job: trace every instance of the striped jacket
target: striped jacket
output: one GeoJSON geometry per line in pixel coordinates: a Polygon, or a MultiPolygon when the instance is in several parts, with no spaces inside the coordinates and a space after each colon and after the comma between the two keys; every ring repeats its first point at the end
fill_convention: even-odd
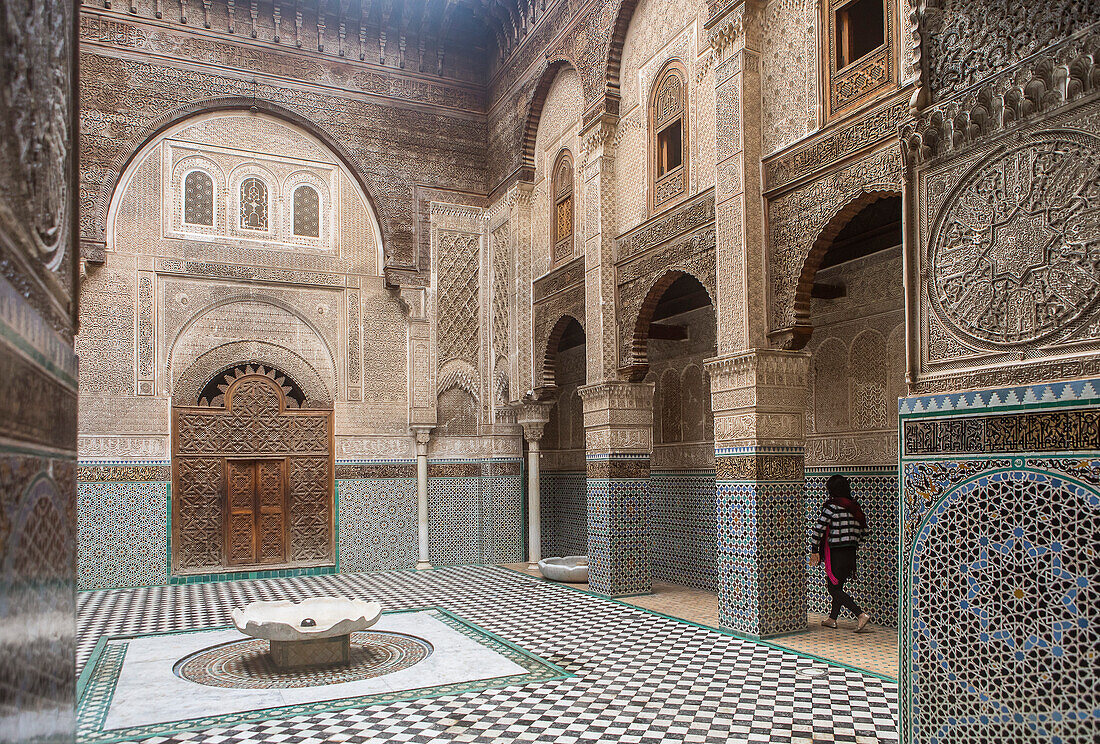
{"type": "Polygon", "coordinates": [[[846,510],[834,503],[826,503],[818,520],[811,527],[809,531],[809,553],[817,553],[827,526],[829,534],[829,544],[831,548],[855,547],[868,535],[868,528],[860,526],[859,522],[846,510]]]}

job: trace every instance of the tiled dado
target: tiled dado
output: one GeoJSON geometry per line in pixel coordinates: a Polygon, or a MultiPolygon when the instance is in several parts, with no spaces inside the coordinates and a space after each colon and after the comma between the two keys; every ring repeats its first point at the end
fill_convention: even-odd
{"type": "Polygon", "coordinates": [[[540,479],[541,556],[549,557],[587,554],[588,527],[586,477],[586,472],[547,471],[543,470],[540,479]]]}
{"type": "Polygon", "coordinates": [[[768,451],[746,447],[716,450],[717,542],[719,623],[723,627],[752,636],[761,637],[800,630],[806,626],[805,503],[803,493],[803,454],[796,448],[768,451]]]}
{"type": "Polygon", "coordinates": [[[168,584],[168,510],[170,491],[170,466],[166,461],[152,462],[82,462],[77,469],[78,557],[78,587],[82,590],[159,585],[168,584]]]}
{"type": "MultiPolygon", "coordinates": [[[[871,615],[873,624],[891,627],[897,627],[898,525],[898,479],[896,466],[881,466],[856,469],[806,468],[805,502],[807,527],[818,519],[827,495],[825,484],[830,475],[838,473],[849,478],[854,496],[863,508],[868,520],[869,534],[859,547],[857,572],[845,587],[862,608],[871,615]]],[[[826,614],[830,611],[831,603],[826,587],[823,567],[819,565],[808,570],[808,605],[811,612],[826,614]]]]}
{"type": "Polygon", "coordinates": [[[402,476],[403,467],[363,466],[352,469],[337,463],[337,474],[371,474],[377,477],[337,480],[338,547],[337,558],[340,571],[349,572],[410,568],[415,566],[417,559],[417,495],[414,463],[412,477],[402,476]]]}
{"type": "Polygon", "coordinates": [[[587,495],[589,585],[592,591],[612,596],[646,593],[651,590],[652,572],[647,543],[647,528],[650,497],[649,458],[638,456],[612,456],[587,461],[587,495]]]}
{"type": "Polygon", "coordinates": [[[959,741],[968,744],[992,740],[1095,741],[1100,728],[1100,672],[1095,653],[1100,644],[1100,563],[1097,559],[1096,535],[1100,533],[1100,380],[1083,381],[904,399],[900,403],[901,477],[900,670],[900,733],[903,742],[959,741]]]}
{"type": "Polygon", "coordinates": [[[428,473],[429,558],[433,565],[446,565],[515,562],[522,559],[524,551],[521,460],[511,458],[477,461],[429,461],[428,473]]]}
{"type": "Polygon", "coordinates": [[[648,522],[648,550],[653,569],[653,581],[661,581],[713,592],[717,591],[716,544],[717,540],[715,471],[653,471],[650,476],[651,495],[648,522]]]}

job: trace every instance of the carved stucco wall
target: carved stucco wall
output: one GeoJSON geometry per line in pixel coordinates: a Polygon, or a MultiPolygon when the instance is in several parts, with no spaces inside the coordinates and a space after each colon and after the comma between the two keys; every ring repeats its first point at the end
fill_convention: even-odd
{"type": "Polygon", "coordinates": [[[660,320],[662,324],[685,327],[687,336],[684,340],[649,339],[648,345],[649,371],[644,381],[654,383],[654,446],[651,464],[653,471],[709,469],[714,467],[713,418],[711,411],[709,378],[702,363],[716,354],[717,345],[715,315],[713,305],[660,320]]]}
{"type": "Polygon", "coordinates": [[[532,197],[532,220],[531,267],[536,277],[550,269],[551,257],[552,171],[558,155],[564,147],[569,149],[574,161],[574,254],[583,253],[583,238],[585,234],[584,186],[584,180],[578,171],[582,156],[579,132],[584,103],[579,76],[572,68],[566,67],[561,70],[550,85],[536,134],[535,148],[536,158],[532,197]]]}
{"type": "Polygon", "coordinates": [[[618,235],[624,233],[648,219],[648,106],[653,82],[667,61],[674,58],[681,60],[687,71],[688,132],[684,132],[690,146],[688,195],[693,195],[712,186],[714,182],[714,87],[709,48],[702,31],[707,15],[707,4],[694,0],[642,0],[635,9],[624,41],[620,79],[620,120],[613,140],[615,145],[614,188],[615,220],[618,235]]]}
{"type": "Polygon", "coordinates": [[[298,378],[313,390],[314,403],[337,406],[337,438],[370,435],[407,435],[407,316],[380,277],[379,230],[367,201],[340,161],[318,141],[295,125],[262,114],[227,111],[197,116],[169,129],[140,152],[120,181],[117,200],[110,210],[106,263],[89,267],[78,349],[84,361],[81,379],[82,455],[88,458],[163,451],[169,430],[168,411],[180,379],[194,393],[216,372],[239,362],[262,361],[298,378]],[[194,227],[181,223],[181,184],[186,173],[196,167],[214,176],[214,226],[194,227]],[[253,235],[238,226],[238,192],[242,177],[260,176],[267,180],[271,231],[253,235]],[[319,238],[296,238],[291,227],[292,189],[305,181],[315,186],[321,195],[319,238]],[[133,438],[140,434],[150,441],[139,446],[133,438]],[[264,359],[239,356],[255,352],[264,359]]]}
{"type": "Polygon", "coordinates": [[[773,330],[790,327],[796,320],[796,293],[807,259],[818,238],[843,209],[872,193],[897,194],[901,192],[902,166],[900,155],[896,146],[887,145],[853,161],[843,164],[808,184],[769,199],[767,207],[769,224],[767,250],[769,280],[769,327],[773,330]]]}
{"type": "Polygon", "coordinates": [[[918,314],[920,335],[919,390],[934,391],[958,385],[967,387],[1012,384],[1076,376],[1095,368],[1100,350],[1100,282],[1095,271],[1100,258],[1100,238],[1092,219],[1100,202],[1100,108],[1092,101],[1026,126],[1016,137],[991,140],[925,166],[917,175],[918,220],[914,269],[920,292],[918,314]],[[993,187],[1000,196],[994,201],[986,196],[993,187]]]}
{"type": "Polygon", "coordinates": [[[151,132],[179,113],[199,111],[211,101],[229,100],[287,111],[314,127],[339,149],[373,198],[386,249],[387,264],[408,269],[404,281],[427,283],[428,235],[418,233],[414,192],[420,184],[483,194],[485,187],[485,132],[482,91],[476,86],[437,79],[417,80],[402,73],[363,69],[349,60],[308,58],[259,46],[246,35],[223,34],[195,42],[193,27],[143,23],[154,15],[143,1],[137,18],[125,12],[85,6],[81,12],[81,66],[85,76],[81,91],[82,241],[93,254],[105,238],[106,212],[113,188],[122,168],[151,132]]]}
{"type": "Polygon", "coordinates": [[[845,296],[835,299],[814,299],[810,316],[815,330],[805,350],[811,352],[810,393],[807,416],[806,467],[855,467],[894,464],[897,456],[897,399],[906,395],[905,374],[902,255],[901,246],[816,272],[815,282],[845,287],[845,296]]]}
{"type": "Polygon", "coordinates": [[[762,25],[761,83],[763,90],[761,116],[764,155],[780,150],[817,129],[819,121],[819,69],[818,28],[820,24],[819,4],[811,0],[772,0],[763,8],[762,25]]]}
{"type": "Polygon", "coordinates": [[[76,158],[74,5],[66,0],[3,0],[0,9],[0,189],[0,539],[0,740],[11,743],[74,740],[75,669],[76,457],[76,358],[72,350],[78,267],[74,226],[77,218],[76,158]]]}

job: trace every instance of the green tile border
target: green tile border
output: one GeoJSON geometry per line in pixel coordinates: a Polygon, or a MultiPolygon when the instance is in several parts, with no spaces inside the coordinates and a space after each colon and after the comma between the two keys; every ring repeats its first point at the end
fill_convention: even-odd
{"type": "MultiPolygon", "coordinates": [[[[898,684],[897,678],[790,648],[759,637],[728,629],[707,625],[622,601],[623,597],[645,595],[620,595],[616,597],[601,594],[565,583],[553,581],[531,575],[509,567],[497,564],[493,567],[527,577],[537,582],[560,587],[625,606],[646,613],[670,620],[762,645],[798,656],[841,668],[885,681],[898,684]]],[[[795,631],[778,637],[793,635],[804,631],[795,631]]]]}
{"type": "Polygon", "coordinates": [[[388,613],[429,612],[437,620],[522,667],[525,673],[485,679],[276,707],[103,731],[102,725],[110,708],[118,678],[122,668],[127,644],[109,645],[111,641],[162,636],[182,635],[228,629],[234,626],[222,626],[163,632],[101,636],[77,683],[77,741],[104,744],[250,723],[407,701],[448,696],[503,687],[572,678],[575,674],[441,607],[432,606],[395,610],[388,613]]]}

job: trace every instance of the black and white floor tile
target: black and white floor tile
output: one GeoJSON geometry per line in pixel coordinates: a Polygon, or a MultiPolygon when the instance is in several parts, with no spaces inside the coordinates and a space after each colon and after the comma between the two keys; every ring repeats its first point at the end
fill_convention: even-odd
{"type": "Polygon", "coordinates": [[[79,595],[78,674],[102,635],[138,634],[228,625],[230,609],[258,599],[296,599],[333,594],[377,600],[390,609],[439,606],[577,675],[564,679],[217,728],[144,740],[150,742],[317,744],[332,742],[363,744],[379,742],[503,744],[507,742],[616,742],[648,744],[663,742],[764,742],[801,744],[897,742],[897,693],[896,684],[664,616],[494,567],[472,566],[420,571],[399,571],[89,592],[79,595]]]}

